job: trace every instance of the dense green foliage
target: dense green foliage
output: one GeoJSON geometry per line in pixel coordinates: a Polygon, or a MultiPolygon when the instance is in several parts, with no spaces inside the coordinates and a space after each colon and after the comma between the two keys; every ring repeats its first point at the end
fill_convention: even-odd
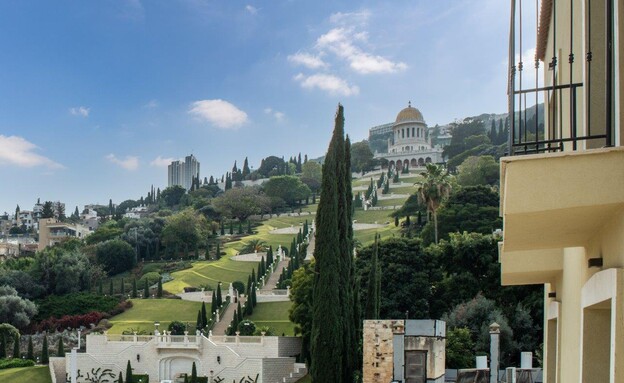
{"type": "MultiPolygon", "coordinates": [[[[485,234],[492,233],[495,229],[502,228],[502,219],[499,215],[499,195],[496,189],[484,185],[464,187],[453,191],[447,201],[439,208],[437,213],[438,221],[438,231],[440,239],[448,239],[450,233],[459,232],[473,232],[485,234]]],[[[424,228],[421,236],[426,243],[434,242],[434,229],[433,225],[430,221],[424,228]]]]}
{"type": "Polygon", "coordinates": [[[105,296],[83,292],[63,295],[61,296],[51,295],[36,301],[38,309],[38,313],[35,319],[40,320],[51,317],[55,317],[59,318],[64,315],[71,315],[86,314],[92,312],[109,312],[115,308],[119,303],[120,299],[114,296],[105,296]]]}
{"type": "Polygon", "coordinates": [[[17,328],[24,328],[30,323],[30,319],[37,313],[37,309],[34,303],[29,300],[21,298],[18,294],[16,290],[9,286],[3,285],[5,286],[0,286],[0,323],[7,323],[17,328]]]}
{"type": "Polygon", "coordinates": [[[35,365],[35,361],[28,359],[21,359],[17,358],[17,359],[13,358],[15,359],[4,359],[0,360],[0,369],[16,368],[21,367],[31,367],[35,365]]]}
{"type": "Polygon", "coordinates": [[[99,244],[96,249],[96,256],[97,260],[103,267],[106,272],[110,275],[117,274],[129,270],[136,265],[136,251],[127,242],[117,239],[112,239],[99,244]]]}
{"type": "Polygon", "coordinates": [[[311,190],[299,177],[288,175],[281,176],[276,176],[272,177],[262,185],[265,193],[269,198],[283,201],[284,205],[291,206],[297,205],[299,204],[311,195],[311,190]]]}

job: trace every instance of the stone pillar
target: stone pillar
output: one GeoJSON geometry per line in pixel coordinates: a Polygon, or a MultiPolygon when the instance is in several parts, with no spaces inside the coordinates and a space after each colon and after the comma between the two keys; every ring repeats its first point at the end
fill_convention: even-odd
{"type": "Polygon", "coordinates": [[[584,271],[587,266],[585,259],[585,250],[583,247],[565,248],[563,252],[563,273],[560,291],[556,294],[561,296],[561,309],[559,321],[559,332],[558,337],[560,344],[559,362],[557,368],[558,381],[562,383],[567,382],[580,382],[582,361],[581,339],[583,338],[581,296],[582,286],[585,279],[584,271]]]}
{"type": "Polygon", "coordinates": [[[520,368],[523,369],[532,369],[532,352],[521,352],[521,363],[520,368]]]}
{"type": "Polygon", "coordinates": [[[490,325],[489,329],[490,335],[490,383],[498,383],[499,365],[500,339],[500,325],[495,322],[490,325]]]}
{"type": "Polygon", "coordinates": [[[70,367],[70,379],[71,383],[77,383],[77,350],[76,348],[72,348],[71,352],[70,367]]]}

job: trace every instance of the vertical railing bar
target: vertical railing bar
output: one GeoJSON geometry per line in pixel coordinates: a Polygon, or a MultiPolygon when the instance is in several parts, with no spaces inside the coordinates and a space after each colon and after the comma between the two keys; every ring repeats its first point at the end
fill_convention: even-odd
{"type": "Polygon", "coordinates": [[[510,15],[510,26],[509,49],[509,61],[508,75],[509,77],[508,86],[509,113],[510,127],[508,139],[508,149],[509,155],[513,155],[513,144],[515,141],[515,97],[515,43],[515,0],[511,0],[510,15]]]}
{"type": "MultiPolygon", "coordinates": [[[[535,133],[536,149],[539,149],[537,143],[539,140],[539,92],[535,91],[535,98],[535,133]]],[[[538,4],[539,0],[535,0],[535,12],[536,34],[536,43],[538,42],[539,36],[538,30],[539,24],[539,6],[538,4]]],[[[537,48],[535,51],[535,88],[538,89],[539,85],[539,79],[538,81],[539,73],[539,60],[537,56],[537,48]]]]}
{"type": "MultiPolygon", "coordinates": [[[[523,49],[523,31],[522,8],[523,0],[519,0],[519,38],[518,36],[519,44],[519,59],[518,66],[519,86],[519,90],[522,91],[523,89],[523,85],[522,81],[523,75],[523,49]]],[[[522,114],[523,110],[523,101],[522,95],[519,95],[518,100],[519,100],[518,117],[518,126],[519,142],[522,143],[526,140],[526,130],[523,140],[523,128],[526,128],[523,124],[522,114]]],[[[526,110],[526,104],[525,102],[524,107],[526,110]]],[[[525,149],[526,152],[526,146],[525,149]]]]}
{"type": "MultiPolygon", "coordinates": [[[[552,73],[552,77],[553,89],[556,89],[557,82],[556,73],[557,60],[556,49],[557,35],[556,30],[557,22],[556,18],[557,13],[556,0],[553,0],[552,4],[553,24],[553,55],[551,63],[552,73]]],[[[552,116],[553,128],[553,134],[555,139],[557,134],[556,117],[556,109],[551,111],[552,116]]],[[[552,105],[553,110],[556,106],[556,100],[553,100],[552,105]]],[[[553,98],[557,96],[556,91],[553,91],[553,98]]],[[[561,136],[558,137],[561,138],[561,136]]]]}
{"type": "Polygon", "coordinates": [[[606,90],[605,107],[606,119],[605,124],[606,142],[606,146],[612,146],[612,90],[613,86],[612,81],[613,39],[613,0],[606,0],[606,18],[605,22],[606,50],[605,86],[606,90]]]}
{"type": "Polygon", "coordinates": [[[559,129],[560,151],[564,151],[564,141],[561,140],[565,137],[563,137],[563,115],[562,106],[563,102],[562,97],[563,99],[563,88],[561,88],[560,90],[559,88],[558,107],[559,116],[558,120],[559,124],[559,129]]]}
{"type": "MultiPolygon", "coordinates": [[[[573,67],[574,61],[573,44],[574,40],[573,36],[574,14],[574,0],[570,0],[570,36],[569,71],[569,80],[570,86],[573,82],[573,67]]],[[[572,114],[576,107],[572,104],[573,102],[573,92],[575,96],[575,90],[570,88],[569,101],[570,99],[570,125],[571,133],[570,131],[571,138],[574,138],[573,142],[573,150],[577,150],[576,130],[576,126],[571,122],[576,118],[572,114]]]]}
{"type": "Polygon", "coordinates": [[[591,137],[591,101],[590,103],[591,95],[591,73],[592,53],[591,44],[592,46],[591,29],[591,4],[592,4],[591,0],[587,0],[587,51],[586,55],[587,67],[587,89],[586,93],[587,97],[585,98],[587,113],[586,121],[586,125],[587,135],[591,137]]]}

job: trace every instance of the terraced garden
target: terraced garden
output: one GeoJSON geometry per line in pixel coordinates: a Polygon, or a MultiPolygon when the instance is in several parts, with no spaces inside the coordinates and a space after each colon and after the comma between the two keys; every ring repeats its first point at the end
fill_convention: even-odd
{"type": "Polygon", "coordinates": [[[123,313],[111,318],[109,321],[113,326],[109,329],[109,333],[114,334],[120,334],[126,331],[133,331],[151,333],[154,331],[154,322],[160,322],[160,329],[166,329],[172,321],[180,321],[189,325],[189,331],[194,331],[197,317],[197,313],[201,308],[201,302],[195,302],[172,299],[132,299],[133,307],[123,313]]]}
{"type": "Polygon", "coordinates": [[[0,382],[15,383],[51,383],[51,379],[48,365],[44,366],[40,366],[19,368],[13,368],[0,370],[0,382]]]}
{"type": "Polygon", "coordinates": [[[289,320],[289,310],[291,306],[291,302],[265,302],[261,303],[258,303],[254,310],[253,315],[248,318],[256,324],[257,328],[265,326],[271,327],[275,331],[275,335],[283,335],[290,336],[294,335],[294,329],[295,325],[289,320]]]}

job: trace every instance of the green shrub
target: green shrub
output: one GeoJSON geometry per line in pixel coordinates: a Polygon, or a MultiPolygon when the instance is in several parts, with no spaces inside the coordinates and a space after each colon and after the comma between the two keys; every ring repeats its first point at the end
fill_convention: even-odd
{"type": "Polygon", "coordinates": [[[160,273],[162,269],[163,265],[162,263],[148,263],[143,265],[142,270],[141,270],[143,274],[154,272],[160,273]]]}
{"type": "Polygon", "coordinates": [[[245,292],[245,284],[241,281],[234,281],[232,284],[233,288],[237,290],[239,294],[244,294],[245,292]]]}
{"type": "Polygon", "coordinates": [[[144,286],[146,280],[148,281],[148,285],[150,286],[156,283],[160,280],[161,276],[159,273],[155,272],[149,272],[144,274],[138,282],[137,286],[144,286]]]}
{"type": "Polygon", "coordinates": [[[115,308],[119,303],[120,299],[116,297],[99,295],[88,293],[74,293],[60,296],[51,295],[43,299],[37,300],[38,314],[33,318],[37,321],[53,317],[59,318],[65,315],[80,315],[92,312],[109,312],[115,308]]]}
{"type": "Polygon", "coordinates": [[[0,369],[16,368],[21,367],[31,367],[35,365],[35,363],[33,360],[25,359],[1,359],[0,362],[0,369]]]}
{"type": "Polygon", "coordinates": [[[242,320],[238,325],[238,330],[242,336],[249,336],[254,334],[256,330],[256,326],[255,323],[249,320],[242,320]]]}
{"type": "Polygon", "coordinates": [[[179,321],[174,321],[170,323],[168,327],[168,331],[170,331],[172,335],[183,335],[185,330],[186,330],[186,325],[183,323],[179,321]]]}

